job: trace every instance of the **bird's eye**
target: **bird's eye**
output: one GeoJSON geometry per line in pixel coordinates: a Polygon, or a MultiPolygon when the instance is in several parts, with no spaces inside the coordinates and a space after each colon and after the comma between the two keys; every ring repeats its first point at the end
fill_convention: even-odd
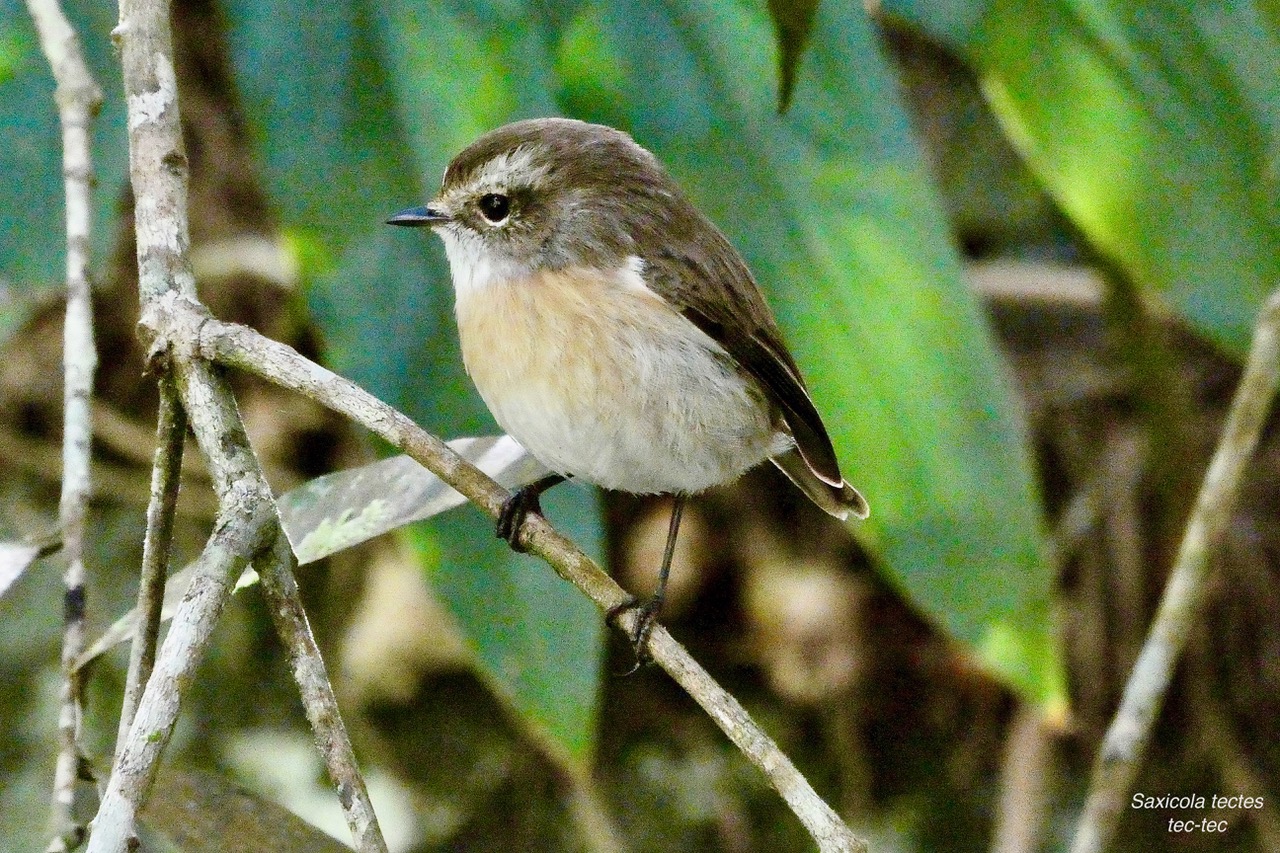
{"type": "Polygon", "coordinates": [[[479,200],[479,208],[486,220],[495,225],[504,221],[510,215],[510,199],[506,194],[490,193],[482,196],[479,200]]]}

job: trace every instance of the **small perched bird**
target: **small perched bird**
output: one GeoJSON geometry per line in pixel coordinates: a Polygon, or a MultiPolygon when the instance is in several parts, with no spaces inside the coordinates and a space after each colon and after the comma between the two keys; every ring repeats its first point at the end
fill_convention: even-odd
{"type": "Polygon", "coordinates": [[[686,496],[726,482],[768,458],[819,507],[839,519],[868,517],[868,503],[841,475],[832,443],[759,288],[741,257],[715,225],[694,207],[655,157],[619,130],[574,120],[551,118],[515,122],[484,135],[455,157],[433,202],[394,214],[388,224],[431,227],[443,240],[451,269],[464,365],[498,424],[554,473],[520,489],[506,502],[498,519],[497,534],[518,550],[520,526],[528,512],[540,512],[539,495],[570,476],[611,490],[674,496],[666,547],[655,593],[642,602],[634,598],[617,611],[638,607],[641,614],[632,638],[642,660],[649,632],[661,606],[686,496]]]}

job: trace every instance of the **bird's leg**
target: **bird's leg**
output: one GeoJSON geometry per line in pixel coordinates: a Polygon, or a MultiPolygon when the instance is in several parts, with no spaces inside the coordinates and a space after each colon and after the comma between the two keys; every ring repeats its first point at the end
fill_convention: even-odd
{"type": "Polygon", "coordinates": [[[542,514],[540,503],[540,495],[554,486],[564,482],[566,478],[559,474],[550,474],[522,487],[512,494],[503,504],[498,515],[496,530],[496,536],[506,541],[513,550],[522,553],[526,550],[519,542],[520,531],[526,516],[530,513],[542,514]]]}
{"type": "Polygon", "coordinates": [[[674,497],[665,547],[656,588],[652,595],[643,601],[632,598],[610,609],[606,614],[606,621],[611,621],[621,613],[631,609],[638,610],[638,618],[631,637],[636,658],[636,668],[652,660],[647,651],[647,644],[653,625],[661,611],[665,599],[666,589],[682,515],[687,495],[678,493],[674,497]]]}

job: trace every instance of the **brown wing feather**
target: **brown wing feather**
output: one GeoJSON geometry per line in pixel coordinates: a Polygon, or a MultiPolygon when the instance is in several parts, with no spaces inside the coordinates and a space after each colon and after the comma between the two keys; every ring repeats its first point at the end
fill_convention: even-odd
{"type": "Polygon", "coordinates": [[[527,145],[549,148],[556,154],[546,164],[557,185],[571,189],[554,207],[566,217],[547,233],[535,261],[544,269],[570,265],[612,268],[639,254],[646,267],[645,281],[660,297],[719,344],[745,373],[754,378],[783,418],[797,446],[773,461],[823,509],[842,518],[849,512],[865,518],[866,502],[842,477],[832,443],[761,292],[743,260],[717,227],[694,207],[657,160],[625,134],[609,128],[563,119],[539,119],[513,123],[486,135],[456,157],[445,174],[445,188],[458,183],[499,153],[527,145]]]}
{"type": "Polygon", "coordinates": [[[824,425],[789,355],[769,345],[760,333],[744,335],[728,331],[724,324],[711,319],[700,307],[684,306],[682,314],[720,344],[740,365],[763,386],[770,399],[780,408],[796,442],[797,448],[810,469],[822,480],[832,486],[840,486],[844,482],[833,447],[824,425]]]}
{"type": "Polygon", "coordinates": [[[804,461],[818,478],[836,488],[844,483],[832,443],[761,292],[742,259],[719,230],[686,202],[679,210],[681,221],[671,222],[665,236],[654,235],[662,249],[645,259],[650,285],[696,326],[726,349],[745,372],[754,377],[783,415],[804,461]],[[704,238],[695,245],[688,241],[691,234],[704,238]],[[705,282],[716,281],[720,286],[711,289],[705,282]]]}

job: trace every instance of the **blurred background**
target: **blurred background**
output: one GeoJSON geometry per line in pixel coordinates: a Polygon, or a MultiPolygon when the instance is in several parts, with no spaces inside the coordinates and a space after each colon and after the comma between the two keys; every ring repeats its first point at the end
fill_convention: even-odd
{"type": "MultiPolygon", "coordinates": [[[[436,240],[381,224],[390,213],[429,199],[449,158],[480,134],[514,118],[558,114],[617,125],[655,153],[746,257],[766,291],[830,428],[846,474],[871,501],[872,519],[846,528],[819,513],[770,470],[700,496],[685,514],[665,623],[783,746],[824,797],[879,851],[1062,850],[1070,837],[1093,757],[1141,644],[1236,381],[1257,310],[1280,279],[1280,15],[1272,4],[1088,0],[894,0],[871,6],[774,0],[445,0],[438,2],[174,0],[175,52],[191,177],[192,256],[203,298],[220,318],[247,323],[340,371],[446,438],[496,432],[460,368],[447,267],[436,240]]],[[[583,598],[538,561],[507,552],[479,512],[466,506],[306,568],[299,579],[393,850],[784,851],[812,848],[797,820],[690,700],[656,668],[625,677],[632,653],[583,598]]],[[[1280,851],[1280,528],[1276,433],[1269,428],[1216,561],[1206,614],[1176,679],[1137,791],[1263,796],[1263,809],[1128,810],[1115,849],[1280,851]],[[1169,819],[1225,819],[1225,833],[1170,835],[1169,819]]],[[[146,843],[160,850],[329,850],[307,823],[348,839],[257,590],[233,598],[186,707],[146,817],[146,843]]],[[[56,534],[60,463],[63,219],[59,132],[51,77],[23,5],[0,6],[0,302],[0,539],[56,534]]],[[[137,300],[124,111],[109,5],[69,9],[106,100],[95,128],[95,325],[99,343],[88,596],[92,638],[132,606],[157,405],[134,332],[137,300]]],[[[55,752],[62,565],[45,557],[0,594],[0,851],[43,849],[55,752]]],[[[276,491],[386,455],[387,448],[305,400],[236,376],[237,399],[276,491]]],[[[547,515],[638,593],[651,588],[666,529],[667,502],[566,487],[547,496],[547,515]]],[[[127,654],[119,647],[88,668],[86,749],[100,780],[108,772],[127,654]]],[[[174,566],[199,553],[215,504],[195,450],[186,455],[174,566]]]]}

